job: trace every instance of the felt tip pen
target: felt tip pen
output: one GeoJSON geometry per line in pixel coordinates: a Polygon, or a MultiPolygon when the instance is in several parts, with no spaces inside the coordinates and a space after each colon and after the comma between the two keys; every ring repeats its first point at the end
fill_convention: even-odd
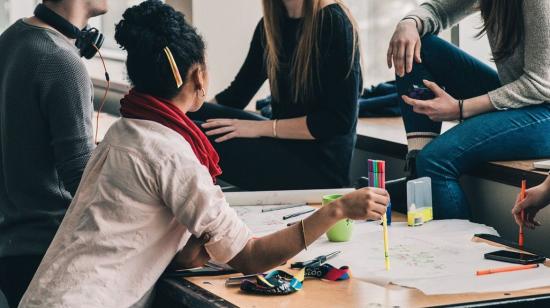
{"type": "Polygon", "coordinates": [[[527,264],[529,265],[524,265],[512,266],[496,268],[492,269],[480,270],[476,271],[476,276],[487,275],[497,273],[509,272],[537,268],[539,267],[539,264],[527,264]]]}
{"type": "Polygon", "coordinates": [[[285,220],[299,216],[315,211],[315,209],[312,209],[308,210],[291,214],[290,214],[283,216],[283,220],[285,220]]]}

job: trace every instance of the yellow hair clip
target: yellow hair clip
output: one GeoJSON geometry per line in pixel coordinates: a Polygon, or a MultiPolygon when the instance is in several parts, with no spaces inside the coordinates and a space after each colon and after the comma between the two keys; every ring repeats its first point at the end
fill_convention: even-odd
{"type": "Polygon", "coordinates": [[[164,52],[168,60],[172,70],[177,87],[178,88],[179,88],[183,85],[183,81],[181,77],[180,73],[175,60],[171,51],[168,47],[164,47],[164,52]]]}

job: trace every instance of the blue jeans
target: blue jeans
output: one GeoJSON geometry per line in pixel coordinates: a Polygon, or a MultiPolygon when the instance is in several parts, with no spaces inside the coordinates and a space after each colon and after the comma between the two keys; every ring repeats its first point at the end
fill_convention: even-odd
{"type": "MultiPolygon", "coordinates": [[[[416,160],[417,174],[420,177],[428,176],[432,179],[433,191],[434,217],[438,219],[469,218],[471,210],[458,181],[460,176],[484,163],[491,161],[534,159],[550,157],[550,104],[545,103],[522,108],[491,112],[476,116],[453,128],[435,139],[420,152],[416,160]]],[[[496,71],[449,43],[435,36],[427,36],[422,39],[422,64],[415,64],[412,72],[401,78],[397,78],[398,94],[407,94],[413,84],[422,85],[422,79],[431,80],[444,87],[454,98],[465,99],[485,94],[499,87],[500,82],[496,71]]],[[[414,113],[411,107],[401,100],[401,104],[405,126],[407,133],[416,132],[427,132],[440,133],[442,123],[432,121],[426,116],[414,113]]]]}

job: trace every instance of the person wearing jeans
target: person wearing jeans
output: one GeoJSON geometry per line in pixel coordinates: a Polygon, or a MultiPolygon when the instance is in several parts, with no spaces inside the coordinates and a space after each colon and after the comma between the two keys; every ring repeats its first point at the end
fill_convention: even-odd
{"type": "Polygon", "coordinates": [[[388,53],[388,66],[395,65],[398,91],[402,98],[402,111],[408,142],[407,166],[411,177],[422,177],[427,176],[432,179],[435,217],[439,219],[454,218],[468,218],[470,214],[469,205],[458,181],[461,175],[488,161],[530,159],[550,157],[550,103],[550,1],[504,1],[498,0],[466,1],[436,0],[426,2],[405,17],[398,25],[391,41],[388,53]],[[483,33],[487,33],[498,72],[451,44],[433,35],[475,12],[476,8],[480,9],[484,22],[483,33]],[[432,98],[416,99],[410,97],[414,86],[427,88],[433,93],[432,98]],[[459,124],[440,137],[441,121],[459,120],[459,124]]]}

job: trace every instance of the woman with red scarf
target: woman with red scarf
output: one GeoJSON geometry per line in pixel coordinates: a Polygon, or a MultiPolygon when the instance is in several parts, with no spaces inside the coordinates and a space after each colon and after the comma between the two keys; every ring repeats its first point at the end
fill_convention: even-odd
{"type": "Polygon", "coordinates": [[[380,219],[389,200],[386,191],[378,189],[358,190],[318,210],[300,223],[261,238],[254,238],[245,224],[228,205],[220,188],[215,185],[215,178],[221,173],[216,152],[200,129],[187,117],[186,112],[199,109],[206,95],[208,77],[205,67],[205,47],[203,41],[193,28],[185,22],[184,16],[158,0],[149,0],[127,10],[116,29],[116,41],[128,51],[127,70],[134,88],[121,102],[122,118],[112,126],[88,163],[77,193],[21,304],[25,307],[142,307],[151,304],[153,285],[170,263],[180,267],[199,267],[209,260],[228,264],[245,273],[263,272],[277,266],[300,252],[341,219],[380,219]]]}

